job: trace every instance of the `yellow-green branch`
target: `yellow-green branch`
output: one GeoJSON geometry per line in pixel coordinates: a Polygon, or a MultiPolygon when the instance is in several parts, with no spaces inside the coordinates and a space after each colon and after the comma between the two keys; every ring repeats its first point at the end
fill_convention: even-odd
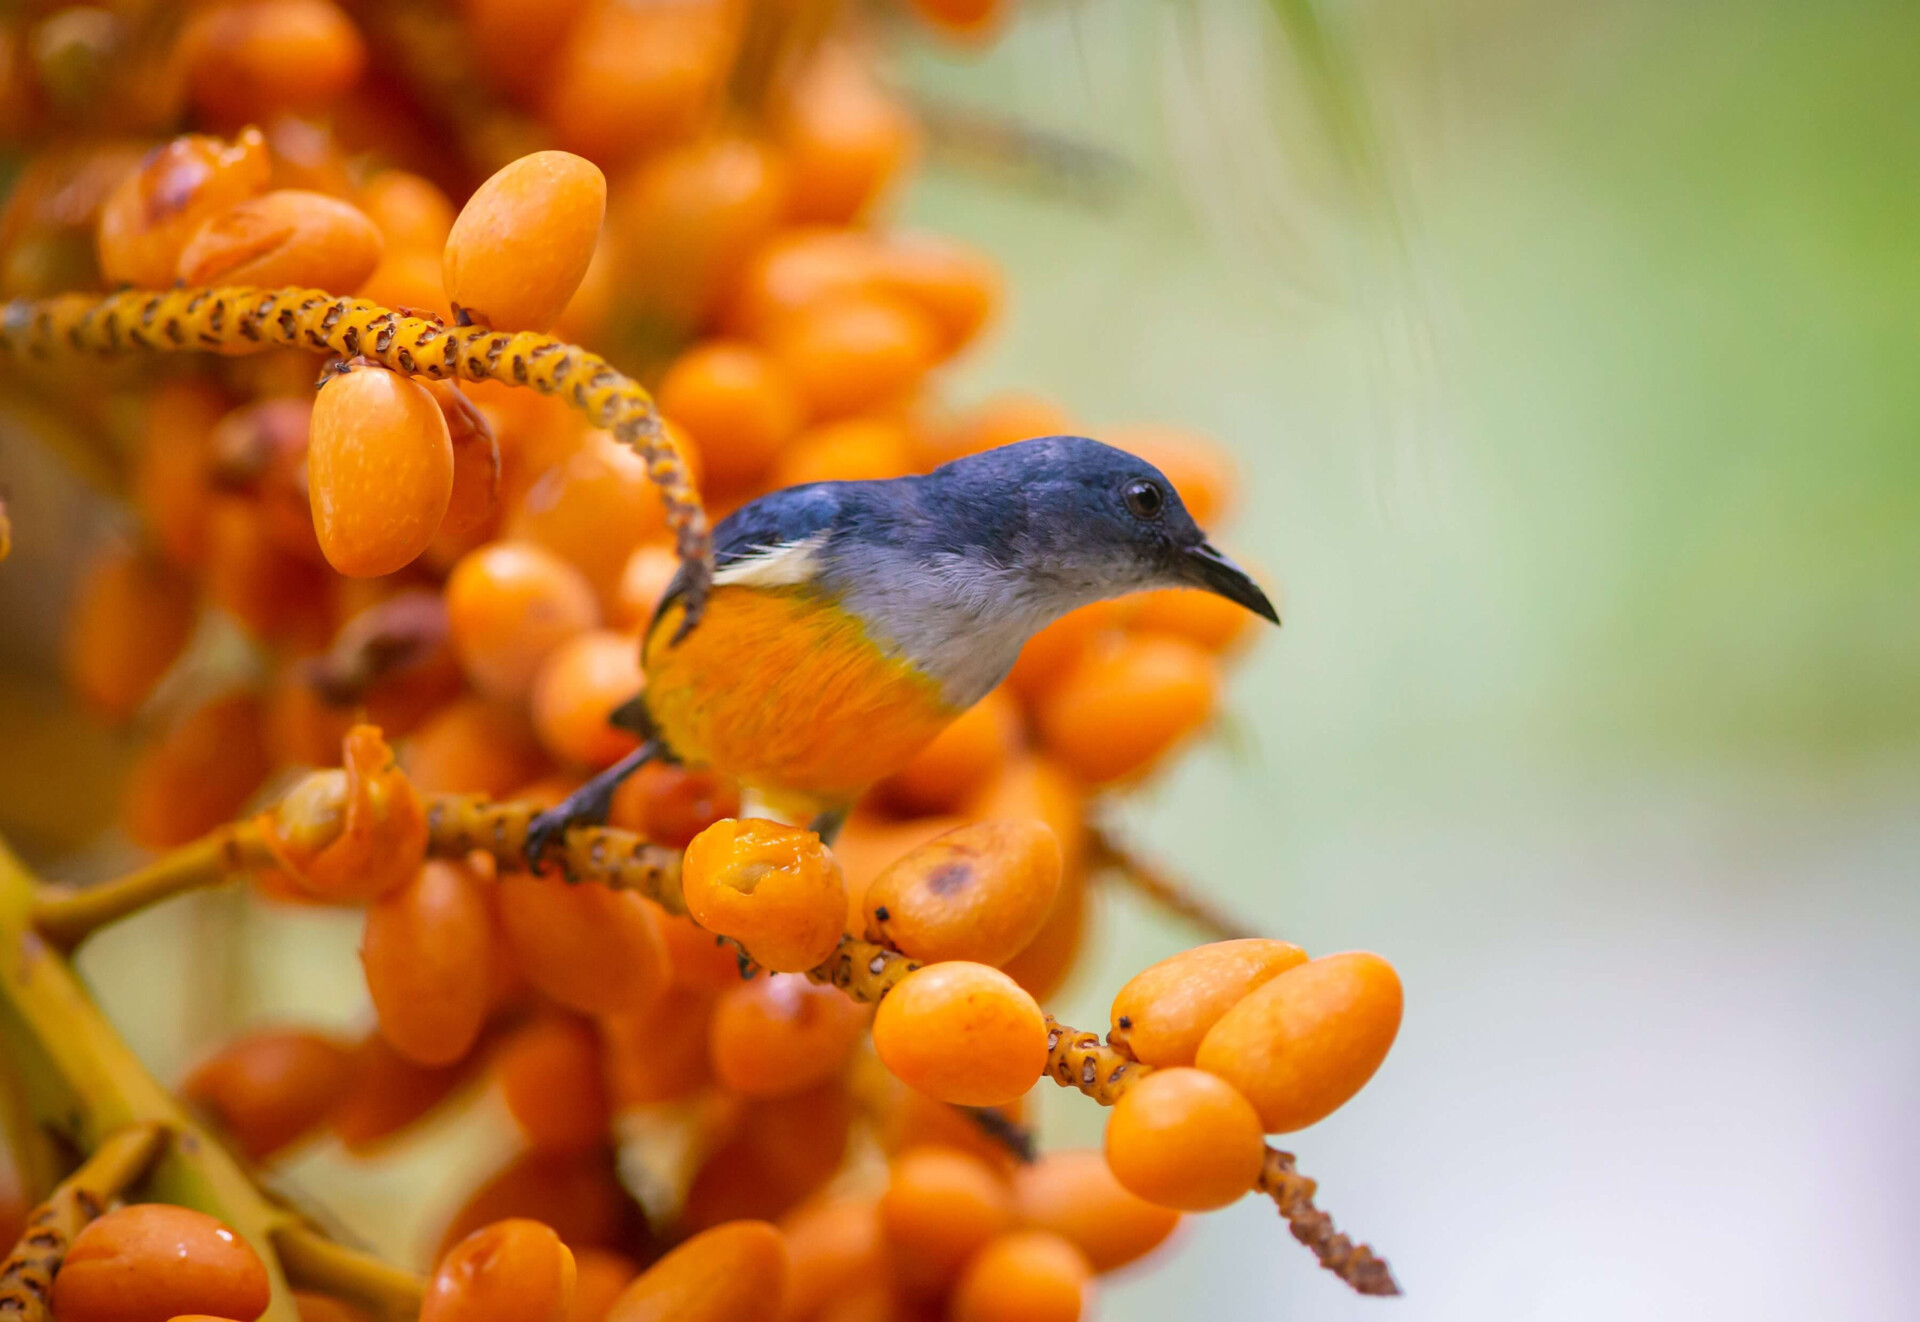
{"type": "Polygon", "coordinates": [[[0,353],[31,363],[73,354],[106,356],[145,352],[247,353],[282,347],[372,360],[403,374],[522,385],[563,399],[638,453],[659,490],[689,579],[684,630],[697,622],[712,576],[708,522],[683,458],[667,436],[652,399],[642,386],[597,355],[544,334],[496,331],[480,326],[443,326],[438,320],[405,315],[364,300],[299,288],[193,287],[158,292],[128,291],[102,296],[71,294],[40,300],[17,299],[0,308],[0,353]]]}
{"type": "Polygon", "coordinates": [[[420,1277],[366,1253],[346,1247],[305,1226],[290,1226],[275,1233],[272,1246],[292,1287],[325,1295],[361,1306],[380,1318],[412,1318],[419,1313],[425,1286],[420,1277]]]}
{"type": "Polygon", "coordinates": [[[224,826],[163,856],[126,876],[91,886],[39,886],[30,915],[34,927],[48,942],[70,951],[94,931],[173,895],[226,881],[248,868],[271,866],[273,861],[256,823],[250,820],[224,826]]]}

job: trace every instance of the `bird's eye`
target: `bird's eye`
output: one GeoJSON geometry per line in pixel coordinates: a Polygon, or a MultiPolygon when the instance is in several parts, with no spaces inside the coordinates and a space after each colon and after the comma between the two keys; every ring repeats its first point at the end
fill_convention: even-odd
{"type": "Polygon", "coordinates": [[[1143,519],[1154,519],[1160,515],[1165,505],[1165,496],[1159,485],[1151,481],[1139,480],[1128,484],[1123,495],[1132,513],[1143,519]]]}

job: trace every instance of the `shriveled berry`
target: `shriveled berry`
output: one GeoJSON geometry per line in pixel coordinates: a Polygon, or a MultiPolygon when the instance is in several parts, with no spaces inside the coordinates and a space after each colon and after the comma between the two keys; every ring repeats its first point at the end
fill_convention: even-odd
{"type": "Polygon", "coordinates": [[[940,836],[899,859],[868,886],[865,899],[867,934],[920,961],[970,960],[998,967],[1026,947],[1038,933],[1053,908],[1061,878],[1060,849],[1049,826],[1035,818],[1013,818],[978,822],[940,836]]]}
{"type": "Polygon", "coordinates": [[[725,819],[706,829],[686,847],[681,881],[689,913],[705,928],[739,940],[753,959],[776,972],[800,972],[824,962],[838,944],[846,911],[846,890],[839,865],[814,833],[761,819],[725,819]]]}

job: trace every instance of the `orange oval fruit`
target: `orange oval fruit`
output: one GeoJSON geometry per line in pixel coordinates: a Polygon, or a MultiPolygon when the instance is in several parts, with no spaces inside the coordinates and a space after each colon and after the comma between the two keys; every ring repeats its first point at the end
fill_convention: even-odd
{"type": "Polygon", "coordinates": [[[1266,982],[1227,1011],[1205,1036],[1196,1055],[1196,1065],[1234,1084],[1254,1105],[1267,1132],[1282,1133],[1303,1128],[1330,1114],[1360,1090],[1383,1062],[1397,1034],[1404,1004],[1400,981],[1391,964],[1370,952],[1349,952],[1312,959],[1266,982]]]}
{"type": "Polygon", "coordinates": [[[1108,1272],[1143,1257],[1164,1242],[1180,1223],[1180,1213],[1144,1200],[1118,1183],[1103,1153],[1095,1149],[1067,1149],[1042,1153],[1036,1161],[1016,1167],[1011,1176],[1018,1219],[1024,1224],[1055,1233],[1076,1245],[1097,1272],[1108,1272]]]}
{"type": "Polygon", "coordinates": [[[727,1223],[693,1236],[642,1273],[616,1299],[605,1322],[770,1322],[778,1316],[788,1271],[785,1241],[774,1227],[762,1221],[743,1220],[727,1223]]]}
{"type": "Polygon", "coordinates": [[[164,289],[172,285],[180,253],[206,221],[269,187],[271,163],[265,137],[258,129],[248,128],[231,143],[206,135],[182,135],[154,149],[112,190],[101,210],[96,241],[101,272],[109,284],[128,284],[137,288],[164,289]]]}
{"type": "Polygon", "coordinates": [[[316,288],[337,294],[351,294],[363,284],[379,264],[385,243],[373,222],[351,204],[319,192],[282,188],[239,203],[208,219],[180,254],[177,270],[181,282],[191,285],[241,284],[270,288],[285,286],[316,288]]]}
{"type": "Polygon", "coordinates": [[[984,964],[954,961],[926,966],[908,975],[882,999],[873,1027],[874,1046],[883,1064],[901,1081],[940,1100],[960,1105],[993,1107],[1023,1095],[1039,1077],[1047,1060],[1047,1029],[1037,1002],[1007,975],[984,964]]]}
{"type": "Polygon", "coordinates": [[[1225,1081],[1200,1069],[1178,1067],[1145,1075],[1124,1092],[1109,1116],[1105,1144],[1107,1160],[1120,1184],[1147,1201],[1186,1211],[1206,1211],[1235,1202],[1254,1185],[1264,1161],[1265,1147],[1260,1118],[1250,1102],[1225,1081]]]}
{"type": "Polygon", "coordinates": [[[640,693],[645,681],[640,670],[639,643],[632,635],[612,629],[586,630],[559,644],[545,659],[535,677],[531,696],[533,724],[548,752],[561,764],[596,770],[608,766],[638,746],[634,734],[608,724],[613,712],[640,693]]]}
{"type": "Polygon", "coordinates": [[[472,551],[454,566],[445,590],[450,632],[456,654],[472,683],[483,692],[504,700],[529,696],[541,663],[562,642],[595,626],[599,613],[592,586],[576,568],[545,548],[525,542],[495,542],[472,551]]]}
{"type": "Polygon", "coordinates": [[[316,533],[330,565],[352,578],[389,574],[413,561],[430,544],[448,508],[454,477],[453,449],[446,421],[432,394],[418,383],[383,368],[362,368],[329,378],[315,402],[311,422],[308,467],[316,533]]]}
{"type": "Polygon", "coordinates": [[[1108,637],[1088,650],[1037,706],[1037,720],[1047,752],[1087,783],[1102,786],[1142,775],[1211,719],[1218,701],[1220,681],[1216,660],[1204,649],[1178,639],[1147,636],[1108,637]]]}
{"type": "Polygon", "coordinates": [[[267,1308],[271,1292],[266,1268],[253,1248],[226,1225],[202,1212],[158,1202],[122,1206],[89,1223],[74,1237],[54,1282],[52,1304],[60,1322],[164,1322],[180,1314],[199,1312],[225,1318],[253,1319],[267,1308]]]}
{"type": "Polygon", "coordinates": [[[583,278],[593,256],[606,208],[606,180],[597,166],[568,152],[542,151],[511,161],[476,189],[455,220],[443,253],[443,276],[448,299],[494,329],[543,331],[560,315],[583,278]]]}
{"type": "Polygon", "coordinates": [[[1110,1041],[1142,1062],[1157,1067],[1192,1065],[1202,1039],[1218,1020],[1251,991],[1308,959],[1304,951],[1288,942],[1262,939],[1241,939],[1206,944],[1167,958],[1141,972],[1124,985],[1112,1004],[1110,1041]]]}
{"type": "Polygon", "coordinates": [[[952,1322],[1078,1322],[1088,1305],[1092,1268],[1080,1250],[1067,1239],[1044,1230],[1030,1229],[1006,1233],[989,1242],[967,1263],[955,1285],[947,1313],[952,1322]]]}
{"type": "Polygon", "coordinates": [[[194,1068],[181,1085],[180,1095],[209,1114],[249,1160],[262,1161],[296,1142],[321,1125],[352,1082],[351,1054],[335,1039],[316,1033],[292,1030],[263,1030],[240,1037],[194,1068]]]}
{"type": "Polygon", "coordinates": [[[463,865],[429,859],[412,881],[373,903],[368,910],[360,954],[381,1034],[399,1053],[424,1066],[448,1065],[467,1055],[484,1025],[489,999],[489,964],[494,958],[491,914],[479,880],[463,865]]]}
{"type": "Polygon", "coordinates": [[[845,1068],[860,1044],[867,1024],[867,1010],[831,986],[816,984],[798,973],[769,975],[742,982],[721,994],[709,1029],[709,1057],[718,1081],[742,1096],[775,1097],[799,1093],[833,1078],[845,1068]]]}
{"type": "Polygon", "coordinates": [[[1053,907],[1061,879],[1061,852],[1050,828],[1035,818],[1014,818],[972,823],[921,845],[886,869],[867,889],[864,899],[867,935],[923,962],[969,960],[998,967],[1025,948],[1040,931],[1053,907]]]}
{"type": "Polygon", "coordinates": [[[420,1311],[420,1322],[499,1322],[509,1318],[519,1322],[566,1322],[573,1300],[577,1271],[573,1255],[549,1226],[528,1219],[508,1219],[483,1227],[460,1241],[442,1259],[429,1282],[420,1311]]]}
{"type": "Polygon", "coordinates": [[[880,1229],[898,1285],[921,1298],[941,1295],[958,1275],[965,1261],[991,1240],[1013,1226],[1011,1194],[1001,1176],[989,1165],[966,1153],[936,1146],[905,1151],[892,1162],[888,1186],[879,1203],[880,1229]]]}

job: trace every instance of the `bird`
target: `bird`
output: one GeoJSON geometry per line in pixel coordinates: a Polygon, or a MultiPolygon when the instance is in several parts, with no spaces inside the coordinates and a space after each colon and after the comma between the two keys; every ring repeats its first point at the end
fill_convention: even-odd
{"type": "Polygon", "coordinates": [[[650,760],[723,771],[754,792],[772,813],[810,825],[829,843],[862,792],[903,765],[1003,680],[1031,635],[1078,607],[1141,590],[1181,586],[1206,589],[1278,625],[1279,613],[1254,579],[1208,540],[1165,475],[1145,459],[1086,436],[1034,438],[958,458],[924,474],[874,480],[817,482],[777,490],[741,506],[715,527],[712,589],[696,627],[684,628],[692,571],[683,565],[642,636],[642,692],[615,714],[614,722],[642,737],[638,747],[531,822],[526,855],[535,868],[545,848],[572,826],[603,822],[619,782],[650,760]]]}

